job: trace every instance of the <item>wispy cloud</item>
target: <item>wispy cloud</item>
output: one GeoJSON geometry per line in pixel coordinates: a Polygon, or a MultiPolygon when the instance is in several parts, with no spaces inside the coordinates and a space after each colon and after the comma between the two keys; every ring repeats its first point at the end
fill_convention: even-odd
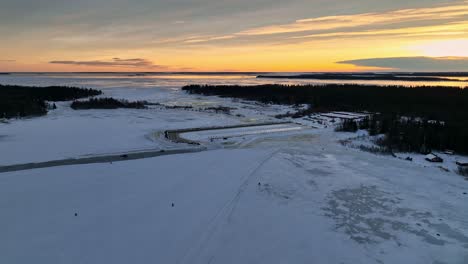
{"type": "Polygon", "coordinates": [[[399,57],[394,57],[390,58],[375,58],[341,61],[336,63],[343,64],[347,64],[364,67],[376,67],[389,70],[410,71],[465,71],[468,67],[468,57],[399,57]]]}
{"type": "Polygon", "coordinates": [[[393,24],[400,24],[405,22],[428,21],[437,21],[451,19],[459,19],[468,16],[468,1],[464,1],[463,3],[455,5],[426,8],[405,9],[393,11],[376,13],[367,13],[348,15],[332,16],[304,19],[298,20],[292,23],[268,26],[249,29],[237,33],[237,35],[265,35],[300,32],[338,29],[365,26],[379,26],[393,24]]]}
{"type": "Polygon", "coordinates": [[[202,38],[198,38],[188,39],[183,42],[187,43],[198,43],[214,41],[224,40],[236,38],[235,37],[234,35],[225,35],[223,36],[213,36],[202,38]]]}
{"type": "Polygon", "coordinates": [[[272,39],[276,43],[282,43],[303,42],[303,40],[320,38],[323,39],[373,37],[395,36],[407,38],[416,37],[436,37],[463,36],[468,34],[468,0],[465,0],[452,5],[397,10],[380,12],[310,18],[297,20],[291,23],[251,28],[225,35],[193,36],[189,38],[182,39],[182,44],[193,44],[193,45],[222,40],[241,39],[249,39],[253,41],[259,40],[264,42],[272,39]],[[286,38],[280,34],[288,34],[286,38]]]}
{"type": "Polygon", "coordinates": [[[455,35],[459,35],[468,34],[468,21],[463,21],[459,22],[449,23],[445,25],[433,26],[407,27],[403,28],[389,29],[375,29],[367,30],[345,31],[326,33],[308,34],[310,35],[291,37],[292,39],[313,38],[332,38],[337,37],[344,38],[370,36],[394,35],[411,36],[438,36],[455,35]]]}
{"type": "MultiPolygon", "coordinates": [[[[388,11],[330,16],[325,16],[301,19],[288,23],[260,27],[246,28],[229,32],[218,30],[188,31],[182,29],[196,27],[193,21],[186,21],[182,19],[169,21],[175,28],[182,30],[180,34],[169,34],[159,27],[152,23],[146,24],[142,23],[135,25],[130,24],[126,26],[117,27],[113,25],[93,30],[92,28],[89,33],[69,34],[67,30],[61,31],[51,39],[62,45],[95,45],[99,43],[103,46],[110,45],[116,41],[129,46],[138,45],[149,47],[156,44],[160,47],[174,47],[187,45],[194,46],[198,44],[203,45],[209,42],[214,42],[214,46],[224,41],[228,44],[236,45],[271,42],[280,43],[303,42],[301,39],[312,38],[349,38],[367,36],[399,35],[405,37],[439,36],[460,35],[467,34],[468,20],[468,0],[455,3],[422,8],[402,9],[388,11]],[[134,42],[135,38],[139,38],[140,42],[134,42]],[[236,41],[226,42],[235,38],[236,41]],[[286,38],[280,34],[287,34],[286,38]]],[[[85,24],[81,26],[89,31],[85,24]]],[[[83,30],[79,25],[77,30],[83,30]]]]}
{"type": "Polygon", "coordinates": [[[114,58],[111,60],[99,60],[83,61],[57,60],[51,61],[48,63],[55,64],[71,65],[84,66],[107,67],[117,67],[138,68],[157,68],[164,69],[168,67],[161,65],[156,65],[152,62],[146,59],[138,58],[128,59],[114,58]]]}

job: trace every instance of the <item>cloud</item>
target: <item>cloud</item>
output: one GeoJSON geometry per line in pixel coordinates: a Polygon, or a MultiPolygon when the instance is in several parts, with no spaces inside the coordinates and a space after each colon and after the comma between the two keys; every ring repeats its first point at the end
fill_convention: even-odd
{"type": "Polygon", "coordinates": [[[81,61],[57,60],[51,61],[48,63],[55,64],[71,65],[84,66],[107,67],[116,67],[139,68],[159,68],[164,69],[168,67],[161,65],[156,65],[152,62],[146,59],[138,58],[128,59],[114,58],[111,60],[106,60],[108,61],[103,60],[81,61]]]}
{"type": "Polygon", "coordinates": [[[325,38],[329,39],[338,38],[380,37],[387,36],[416,37],[433,37],[462,36],[468,34],[468,0],[464,0],[456,4],[452,3],[451,5],[396,10],[381,12],[366,13],[332,16],[326,16],[296,20],[292,23],[250,28],[229,34],[225,35],[212,35],[186,38],[182,40],[182,43],[189,44],[195,44],[221,40],[246,38],[250,39],[255,38],[263,40],[291,41],[296,41],[302,39],[325,38]],[[278,38],[283,37],[279,34],[289,34],[292,36],[278,40],[278,38]]]}
{"type": "Polygon", "coordinates": [[[351,60],[336,62],[340,64],[348,64],[356,66],[369,67],[376,67],[388,70],[411,71],[441,71],[445,72],[450,71],[466,71],[468,68],[468,57],[392,57],[390,58],[375,58],[351,60]]]}
{"type": "Polygon", "coordinates": [[[9,63],[12,62],[16,62],[16,60],[6,59],[0,59],[0,62],[5,62],[9,63]]]}
{"type": "Polygon", "coordinates": [[[203,38],[193,38],[185,40],[184,43],[198,43],[214,41],[224,40],[236,38],[235,37],[234,35],[226,35],[224,36],[214,36],[203,38]]]}
{"type": "Polygon", "coordinates": [[[350,28],[364,26],[386,26],[390,24],[399,24],[407,22],[430,21],[437,21],[450,19],[455,20],[468,16],[468,1],[464,1],[463,3],[455,5],[443,6],[424,8],[404,9],[392,11],[384,12],[366,13],[349,15],[329,16],[297,20],[293,23],[268,26],[249,29],[237,33],[237,35],[266,35],[312,31],[328,30],[344,28],[350,28]]]}
{"type": "Polygon", "coordinates": [[[341,31],[337,32],[325,33],[312,34],[304,36],[292,37],[293,39],[310,38],[343,38],[364,37],[369,36],[373,37],[380,36],[392,35],[407,36],[409,37],[414,36],[438,36],[457,35],[461,35],[468,34],[468,21],[463,21],[436,26],[429,26],[411,27],[391,29],[358,30],[354,31],[341,31]]]}

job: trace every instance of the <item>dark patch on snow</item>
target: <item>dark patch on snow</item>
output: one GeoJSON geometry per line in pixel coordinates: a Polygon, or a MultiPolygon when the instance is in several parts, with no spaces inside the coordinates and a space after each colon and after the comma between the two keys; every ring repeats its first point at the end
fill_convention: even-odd
{"type": "Polygon", "coordinates": [[[399,206],[401,202],[401,199],[394,197],[389,193],[379,190],[374,186],[362,186],[354,189],[345,189],[334,191],[329,196],[328,205],[322,209],[326,212],[326,216],[330,217],[336,221],[336,229],[343,231],[347,234],[355,241],[359,243],[377,243],[388,240],[392,240],[401,245],[397,234],[400,232],[410,233],[419,237],[424,241],[433,245],[443,246],[451,241],[459,242],[465,246],[468,245],[468,237],[444,223],[440,223],[434,224],[434,216],[429,212],[423,212],[412,209],[399,206]],[[417,225],[406,223],[408,222],[417,222],[417,225]]]}
{"type": "Polygon", "coordinates": [[[328,176],[334,174],[331,172],[316,168],[313,169],[308,169],[307,172],[313,175],[322,176],[328,176]]]}
{"type": "Polygon", "coordinates": [[[259,185],[259,191],[268,195],[278,198],[282,200],[288,200],[292,199],[292,198],[295,193],[295,191],[291,190],[282,190],[267,183],[268,184],[259,185]]]}

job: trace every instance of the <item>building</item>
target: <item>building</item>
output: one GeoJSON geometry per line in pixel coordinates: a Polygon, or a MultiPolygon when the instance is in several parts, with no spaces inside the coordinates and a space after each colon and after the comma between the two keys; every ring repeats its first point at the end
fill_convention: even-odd
{"type": "Polygon", "coordinates": [[[455,151],[451,150],[446,150],[445,149],[444,154],[450,155],[454,155],[455,153],[455,151]]]}
{"type": "Polygon", "coordinates": [[[441,163],[443,162],[443,159],[432,153],[427,155],[426,155],[425,159],[430,162],[434,162],[441,163]]]}

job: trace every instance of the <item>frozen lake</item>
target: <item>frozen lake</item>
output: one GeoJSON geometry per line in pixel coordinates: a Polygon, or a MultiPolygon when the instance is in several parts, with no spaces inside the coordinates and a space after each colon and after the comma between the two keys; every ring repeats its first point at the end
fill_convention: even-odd
{"type": "MultiPolygon", "coordinates": [[[[377,85],[437,86],[445,86],[464,87],[468,86],[468,82],[460,82],[442,81],[438,82],[430,81],[419,81],[415,82],[401,81],[357,80],[302,80],[255,78],[259,74],[253,73],[207,74],[173,74],[169,73],[151,74],[117,73],[43,73],[39,74],[25,73],[15,73],[8,75],[0,75],[0,84],[36,85],[40,86],[53,85],[59,85],[80,86],[92,88],[128,88],[132,89],[137,88],[161,88],[176,89],[188,84],[237,85],[253,85],[277,83],[282,84],[312,84],[347,83],[377,85]]],[[[454,77],[452,78],[463,79],[462,77],[454,77]]]]}

